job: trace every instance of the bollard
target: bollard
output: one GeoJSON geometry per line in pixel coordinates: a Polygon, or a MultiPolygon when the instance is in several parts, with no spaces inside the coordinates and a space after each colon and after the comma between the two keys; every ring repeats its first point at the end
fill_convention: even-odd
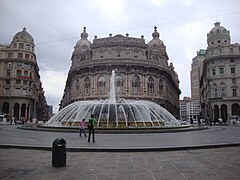
{"type": "Polygon", "coordinates": [[[52,148],[52,166],[55,167],[62,167],[66,165],[66,141],[62,138],[57,138],[57,139],[53,141],[52,148]]]}

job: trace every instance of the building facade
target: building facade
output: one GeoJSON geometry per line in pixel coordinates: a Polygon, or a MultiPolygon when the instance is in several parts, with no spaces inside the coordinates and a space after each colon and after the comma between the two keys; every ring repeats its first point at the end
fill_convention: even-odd
{"type": "Polygon", "coordinates": [[[188,97],[184,97],[183,100],[180,100],[180,116],[181,120],[183,120],[187,121],[192,124],[192,123],[197,122],[200,118],[200,114],[201,110],[200,105],[200,101],[198,100],[192,100],[192,98],[188,97]]]}
{"type": "Polygon", "coordinates": [[[104,99],[108,98],[110,86],[110,81],[112,70],[115,70],[116,78],[115,82],[116,92],[116,98],[135,99],[141,99],[153,101],[162,106],[172,113],[175,117],[179,117],[179,97],[180,93],[178,76],[174,69],[173,64],[168,62],[169,59],[166,51],[166,47],[163,42],[159,39],[159,34],[156,26],[152,35],[153,38],[147,45],[143,36],[140,38],[129,37],[129,34],[112,36],[112,34],[104,38],[99,38],[95,37],[92,44],[88,39],[88,35],[85,26],[80,38],[74,49],[71,60],[72,60],[72,64],[68,74],[63,97],[60,104],[60,109],[75,101],[94,99],[104,99]]]}
{"type": "Polygon", "coordinates": [[[222,26],[221,27],[219,22],[215,22],[215,27],[213,27],[207,35],[207,41],[208,45],[205,59],[203,63],[203,72],[201,82],[201,104],[202,112],[204,117],[208,117],[214,121],[218,121],[220,118],[224,122],[228,122],[230,117],[236,115],[240,115],[240,86],[239,88],[240,80],[240,46],[238,43],[234,44],[231,44],[230,32],[222,26]]]}
{"type": "Polygon", "coordinates": [[[39,70],[38,65],[36,60],[35,49],[34,41],[32,37],[26,30],[25,28],[20,32],[16,33],[10,45],[0,45],[0,113],[7,115],[8,118],[13,118],[17,120],[23,119],[32,121],[34,119],[43,120],[47,120],[47,105],[42,86],[40,79],[39,70]]]}
{"type": "Polygon", "coordinates": [[[191,98],[189,97],[184,97],[183,100],[180,100],[180,119],[182,120],[189,121],[188,116],[187,107],[187,103],[190,102],[191,102],[191,98]]]}
{"type": "Polygon", "coordinates": [[[203,60],[204,62],[205,58],[206,50],[202,49],[201,48],[198,52],[197,50],[197,56],[192,59],[191,69],[190,73],[191,83],[191,97],[192,101],[199,101],[200,103],[200,81],[202,74],[203,60]]]}

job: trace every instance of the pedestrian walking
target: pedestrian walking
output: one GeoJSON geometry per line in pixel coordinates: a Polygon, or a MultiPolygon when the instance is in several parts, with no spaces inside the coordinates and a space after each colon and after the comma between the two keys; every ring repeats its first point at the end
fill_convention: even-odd
{"type": "Polygon", "coordinates": [[[88,142],[90,142],[91,136],[92,134],[92,139],[94,143],[95,141],[95,131],[94,126],[96,122],[96,118],[95,120],[93,113],[89,119],[88,124],[89,137],[88,135],[88,142]]]}
{"type": "Polygon", "coordinates": [[[82,133],[85,135],[86,138],[87,136],[84,129],[85,127],[85,119],[84,119],[80,122],[79,127],[80,131],[79,134],[80,138],[82,133]]]}

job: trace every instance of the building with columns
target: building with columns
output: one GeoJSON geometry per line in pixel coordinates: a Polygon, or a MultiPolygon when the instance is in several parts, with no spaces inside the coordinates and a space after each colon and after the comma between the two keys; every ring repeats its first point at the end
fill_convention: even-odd
{"type": "Polygon", "coordinates": [[[166,51],[166,47],[160,39],[160,35],[157,31],[157,27],[154,28],[151,41],[146,43],[143,35],[141,38],[130,37],[129,34],[124,35],[114,35],[110,34],[109,37],[100,38],[94,37],[92,44],[88,39],[88,35],[84,26],[84,28],[81,37],[74,48],[71,59],[72,63],[68,75],[63,97],[60,104],[60,109],[75,101],[94,99],[104,99],[108,98],[110,86],[110,81],[112,70],[115,70],[116,78],[116,98],[135,99],[141,99],[153,101],[158,104],[164,107],[176,117],[179,117],[179,97],[180,93],[178,76],[174,69],[173,64],[168,62],[169,58],[166,51]]]}
{"type": "Polygon", "coordinates": [[[240,45],[237,43],[231,45],[231,39],[230,32],[224,27],[220,25],[220,22],[216,22],[213,27],[207,35],[207,43],[208,45],[205,58],[203,62],[203,67],[202,76],[200,84],[201,88],[201,105],[202,113],[204,117],[208,117],[214,121],[219,121],[217,120],[222,118],[223,122],[228,122],[230,117],[235,115],[240,116],[240,86],[239,88],[240,80],[240,45]]]}
{"type": "Polygon", "coordinates": [[[10,45],[0,45],[0,114],[4,114],[8,116],[8,118],[13,118],[17,120],[23,119],[32,121],[34,119],[43,120],[47,120],[47,105],[42,85],[40,79],[39,70],[36,58],[34,41],[32,37],[26,30],[24,27],[23,30],[15,34],[12,41],[10,45]]]}

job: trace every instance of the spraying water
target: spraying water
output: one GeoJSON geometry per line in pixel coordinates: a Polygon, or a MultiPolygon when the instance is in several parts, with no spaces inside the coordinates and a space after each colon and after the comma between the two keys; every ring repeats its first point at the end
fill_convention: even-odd
{"type": "Polygon", "coordinates": [[[72,103],[67,106],[60,111],[51,118],[46,124],[48,126],[58,127],[71,126],[78,126],[80,121],[85,118],[85,120],[89,118],[91,114],[94,114],[97,120],[97,128],[111,128],[142,127],[160,127],[165,126],[172,127],[181,126],[177,119],[165,109],[159,105],[151,101],[125,99],[123,98],[116,100],[115,87],[115,72],[113,69],[110,84],[110,88],[109,99],[103,100],[94,100],[80,101],[72,103]]]}
{"type": "Polygon", "coordinates": [[[110,92],[109,99],[109,103],[114,104],[116,103],[116,99],[115,88],[115,72],[116,71],[112,70],[112,75],[110,81],[110,92]]]}

